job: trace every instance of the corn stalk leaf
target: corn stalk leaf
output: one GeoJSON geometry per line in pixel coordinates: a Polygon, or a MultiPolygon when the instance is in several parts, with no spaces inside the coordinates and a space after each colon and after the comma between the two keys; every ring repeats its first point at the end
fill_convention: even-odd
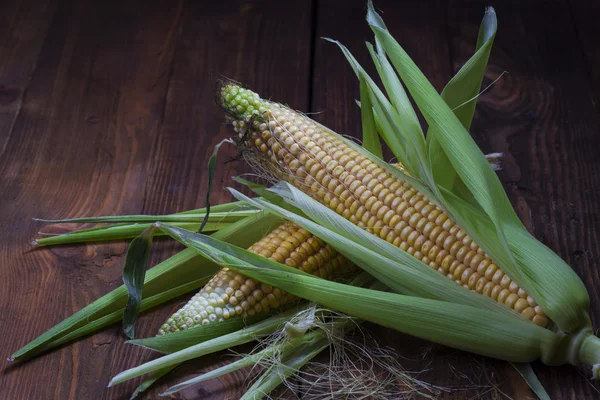
{"type": "MultiPolygon", "coordinates": [[[[458,72],[448,83],[443,90],[441,96],[468,132],[470,128],[477,103],[477,96],[479,92],[497,29],[496,13],[492,7],[487,7],[480,28],[475,54],[466,62],[458,72]]],[[[428,131],[427,140],[429,159],[434,176],[437,185],[459,194],[461,192],[454,189],[454,185],[465,185],[458,177],[439,140],[438,135],[442,134],[438,128],[434,126],[428,131]]]]}
{"type": "Polygon", "coordinates": [[[144,380],[135,390],[130,397],[130,400],[135,398],[146,390],[157,381],[165,375],[167,374],[177,367],[178,365],[167,367],[166,368],[158,370],[153,373],[144,380]]]}
{"type": "MultiPolygon", "coordinates": [[[[499,312],[520,319],[520,315],[490,299],[467,290],[402,250],[372,234],[368,233],[287,183],[282,182],[271,190],[295,207],[303,210],[310,219],[305,218],[260,199],[251,199],[230,188],[233,195],[240,200],[244,200],[257,207],[262,207],[272,213],[294,222],[331,245],[357,265],[392,289],[399,293],[416,296],[453,302],[459,304],[476,305],[491,312],[499,312]]],[[[220,250],[233,252],[242,257],[236,249],[220,248],[220,250]]],[[[212,241],[211,245],[216,248],[221,245],[212,241]]],[[[255,263],[253,258],[244,260],[255,263]]],[[[267,261],[260,264],[266,265],[267,261]]]]}

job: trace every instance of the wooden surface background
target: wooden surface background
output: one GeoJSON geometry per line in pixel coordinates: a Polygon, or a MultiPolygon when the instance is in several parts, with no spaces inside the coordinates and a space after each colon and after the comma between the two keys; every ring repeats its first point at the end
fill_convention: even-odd
{"type": "MultiPolygon", "coordinates": [[[[241,82],[260,93],[298,109],[318,113],[313,117],[342,134],[359,134],[358,83],[339,51],[320,37],[341,39],[365,65],[371,65],[363,42],[372,38],[364,20],[366,1],[123,1],[13,1],[0,4],[0,291],[0,399],[127,399],[139,380],[106,389],[110,376],[154,357],[150,352],[126,344],[118,325],[32,360],[11,365],[4,361],[13,351],[120,284],[125,243],[61,247],[32,252],[28,244],[40,227],[31,217],[61,218],[94,215],[145,213],[163,214],[204,206],[205,166],[213,145],[231,134],[213,100],[216,79],[224,76],[241,82]]],[[[471,55],[485,5],[495,5],[499,19],[499,31],[484,84],[489,84],[504,71],[509,72],[481,97],[471,133],[485,152],[505,152],[505,169],[499,174],[518,212],[535,236],[556,251],[576,270],[590,292],[594,325],[600,328],[600,219],[599,215],[600,159],[599,111],[600,107],[600,5],[594,0],[516,1],[477,1],[423,0],[409,2],[377,0],[377,4],[392,32],[439,90],[471,55]]],[[[412,369],[428,369],[422,379],[455,389],[444,398],[534,397],[509,364],[435,346],[423,360],[419,356],[429,344],[371,325],[367,327],[381,344],[396,347],[412,369]]],[[[600,393],[586,368],[550,367],[534,363],[539,378],[554,399],[598,398],[600,393]]],[[[203,384],[178,395],[186,399],[237,399],[246,373],[203,384]]],[[[145,314],[136,325],[138,334],[152,336],[167,316],[185,301],[184,297],[145,314]]],[[[229,177],[247,170],[241,162],[220,165],[214,201],[226,202],[232,197],[220,188],[233,184],[229,177]]],[[[227,361],[222,354],[194,362],[167,378],[170,383],[227,361]]],[[[181,248],[170,241],[159,241],[150,260],[155,264],[181,248]]],[[[143,398],[156,398],[165,381],[143,398]]],[[[297,398],[288,391],[283,398],[297,398]]]]}

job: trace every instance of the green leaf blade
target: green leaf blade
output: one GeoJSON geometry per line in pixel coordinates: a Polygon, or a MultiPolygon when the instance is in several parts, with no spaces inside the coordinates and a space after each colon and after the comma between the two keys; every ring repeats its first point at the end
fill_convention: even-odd
{"type": "Polygon", "coordinates": [[[383,154],[376,128],[375,123],[372,106],[370,98],[370,93],[366,82],[364,76],[361,75],[360,80],[361,117],[362,125],[362,137],[363,147],[377,157],[383,160],[383,154]]]}
{"type": "Polygon", "coordinates": [[[280,264],[272,265],[268,262],[255,265],[206,244],[205,239],[194,233],[176,232],[179,228],[169,227],[169,232],[175,231],[174,238],[181,234],[189,238],[184,243],[210,258],[255,279],[332,309],[412,335],[456,348],[496,358],[520,362],[530,361],[553,354],[562,339],[561,336],[522,319],[465,305],[365,289],[325,280],[304,274],[280,264]]]}
{"type": "Polygon", "coordinates": [[[133,240],[128,249],[123,270],[123,280],[128,293],[128,298],[123,315],[123,329],[125,334],[132,340],[135,334],[135,328],[134,323],[139,313],[142,300],[142,291],[145,279],[146,268],[152,243],[153,236],[156,226],[152,226],[147,229],[138,237],[133,240]]]}

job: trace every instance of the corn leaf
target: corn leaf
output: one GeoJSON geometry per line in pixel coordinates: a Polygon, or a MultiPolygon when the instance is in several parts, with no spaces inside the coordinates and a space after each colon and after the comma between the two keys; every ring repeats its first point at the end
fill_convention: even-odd
{"type": "MultiPolygon", "coordinates": [[[[59,344],[66,343],[62,338],[72,334],[71,339],[87,335],[109,324],[121,320],[114,318],[114,313],[121,314],[125,306],[127,298],[127,291],[124,284],[69,317],[11,355],[12,360],[29,358],[55,347],[59,344]],[[100,323],[94,322],[110,314],[113,316],[100,323]]],[[[220,269],[216,264],[208,262],[194,251],[187,249],[164,261],[147,271],[143,293],[144,300],[197,280],[207,279],[220,269]]],[[[259,212],[254,216],[245,218],[214,234],[221,239],[227,240],[243,247],[249,246],[280,224],[282,220],[277,216],[259,212]]],[[[157,298],[166,302],[171,297],[166,296],[157,298]]]]}
{"type": "Polygon", "coordinates": [[[128,299],[123,314],[123,332],[132,340],[135,335],[135,320],[139,314],[142,298],[142,292],[145,279],[146,267],[148,260],[152,243],[153,236],[156,226],[153,225],[132,241],[128,249],[123,270],[123,281],[127,289],[128,295],[128,299]]]}
{"type": "MultiPolygon", "coordinates": [[[[423,181],[427,183],[429,187],[435,187],[428,160],[425,139],[423,132],[415,112],[405,91],[401,83],[383,52],[377,54],[372,45],[367,43],[367,47],[386,90],[390,101],[393,105],[398,117],[395,119],[388,109],[381,108],[378,114],[379,120],[387,119],[389,125],[394,128],[395,134],[405,137],[407,150],[403,161],[408,160],[409,164],[414,167],[412,173],[419,177],[423,181]]],[[[392,134],[385,132],[386,135],[392,134]]]]}
{"type": "MultiPolygon", "coordinates": [[[[167,301],[189,292],[202,286],[214,275],[212,271],[202,277],[164,291],[152,296],[142,299],[140,310],[143,312],[167,301]]],[[[69,333],[52,342],[48,346],[44,347],[44,351],[54,348],[97,330],[122,320],[124,309],[123,307],[116,311],[94,320],[84,326],[69,333]]]]}
{"type": "MultiPolygon", "coordinates": [[[[303,305],[273,316],[260,322],[248,326],[240,330],[227,334],[215,337],[211,339],[183,349],[122,372],[115,376],[109,383],[109,387],[145,374],[153,372],[170,366],[177,365],[188,360],[253,341],[264,335],[269,335],[282,327],[289,319],[293,315],[307,305],[303,305]]],[[[200,234],[192,233],[193,235],[204,236],[200,234]]],[[[139,340],[131,343],[139,344],[139,340]]]]}
{"type": "MultiPolygon", "coordinates": [[[[483,309],[503,313],[520,319],[520,315],[490,299],[467,290],[397,247],[361,229],[292,186],[283,182],[271,189],[294,206],[304,210],[311,220],[295,214],[259,199],[250,199],[235,190],[229,189],[237,199],[246,201],[257,207],[262,207],[272,213],[294,222],[331,245],[357,265],[398,293],[453,302],[459,304],[471,305],[475,304],[483,309]]],[[[239,257],[243,257],[236,249],[222,248],[220,244],[208,237],[203,237],[202,240],[210,241],[212,247],[218,247],[224,251],[235,252],[239,257]]],[[[257,260],[243,258],[248,261],[256,264],[257,260]]],[[[270,262],[266,260],[261,266],[270,262]]]]}
{"type": "Polygon", "coordinates": [[[550,397],[541,383],[537,377],[530,363],[511,363],[511,364],[519,373],[527,383],[528,385],[538,397],[541,400],[550,400],[550,397]]]}
{"type": "Polygon", "coordinates": [[[411,162],[413,158],[408,149],[407,139],[396,127],[401,125],[400,117],[384,94],[357,61],[347,48],[338,41],[328,38],[324,39],[337,45],[345,56],[359,79],[365,82],[365,90],[369,91],[370,99],[379,123],[379,133],[396,157],[403,160],[406,168],[415,176],[419,176],[417,166],[411,162]]]}
{"type": "MultiPolygon", "coordinates": [[[[536,240],[530,236],[517,216],[498,178],[481,151],[455,115],[403,49],[393,38],[387,30],[369,2],[367,20],[381,44],[430,126],[440,129],[441,134],[437,135],[450,162],[477,202],[493,222],[499,242],[491,254],[493,259],[507,259],[511,261],[500,265],[504,272],[532,295],[548,316],[567,332],[579,329],[589,323],[584,313],[589,304],[589,298],[583,284],[576,274],[558,258],[546,253],[553,253],[541,245],[535,245],[536,240]],[[518,262],[516,255],[511,252],[507,236],[519,231],[529,246],[535,246],[538,252],[530,250],[529,258],[553,258],[554,264],[546,265],[544,273],[534,270],[530,264],[518,262]],[[542,280],[536,281],[530,280],[532,276],[540,276],[542,280]],[[558,290],[564,286],[569,287],[567,291],[558,290]]],[[[462,219],[454,213],[450,213],[456,219],[462,219]]],[[[466,231],[471,234],[468,226],[466,231]]]]}
{"type": "Polygon", "coordinates": [[[380,141],[377,133],[375,120],[374,118],[372,106],[370,99],[370,92],[363,76],[361,74],[360,85],[360,92],[361,104],[365,104],[361,109],[362,133],[362,139],[363,147],[377,157],[383,160],[383,155],[380,141]]]}
{"type": "MultiPolygon", "coordinates": [[[[477,102],[477,96],[479,92],[497,29],[496,13],[492,7],[487,7],[481,24],[475,53],[463,66],[444,88],[441,95],[444,100],[453,111],[466,130],[470,129],[477,102]]],[[[442,132],[435,126],[429,130],[427,137],[429,160],[437,184],[459,195],[460,191],[454,190],[454,185],[465,185],[457,175],[440,142],[438,136],[442,132]]]]}
{"type": "MultiPolygon", "coordinates": [[[[405,333],[452,347],[500,359],[525,363],[540,358],[551,357],[563,339],[562,335],[540,327],[524,319],[505,314],[467,305],[403,295],[362,288],[330,281],[315,277],[278,263],[272,263],[264,257],[255,264],[248,262],[251,253],[239,248],[229,253],[233,247],[223,244],[225,251],[213,246],[219,240],[164,224],[161,228],[168,232],[172,237],[217,263],[295,295],[358,318],[401,331],[405,333]],[[248,253],[243,259],[236,256],[240,252],[248,253]]],[[[129,378],[150,372],[152,368],[144,367],[125,377],[129,378]]],[[[123,381],[125,376],[118,376],[114,383],[123,381]]],[[[156,363],[162,367],[164,363],[156,363]]]]}
{"type": "Polygon", "coordinates": [[[179,383],[169,388],[160,395],[165,396],[173,394],[192,386],[205,381],[218,378],[246,367],[251,367],[255,365],[265,358],[273,356],[277,352],[281,351],[282,345],[272,345],[256,353],[247,355],[235,361],[195,377],[179,383]]]}
{"type": "MultiPolygon", "coordinates": [[[[109,216],[84,217],[65,219],[48,219],[34,218],[35,221],[46,223],[60,224],[61,223],[133,223],[148,222],[150,223],[158,221],[167,222],[201,222],[206,214],[206,209],[198,209],[179,213],[163,215],[131,215],[109,216]]],[[[254,209],[239,202],[234,202],[213,206],[211,215],[209,221],[214,222],[235,222],[242,218],[253,214],[254,209]]]]}

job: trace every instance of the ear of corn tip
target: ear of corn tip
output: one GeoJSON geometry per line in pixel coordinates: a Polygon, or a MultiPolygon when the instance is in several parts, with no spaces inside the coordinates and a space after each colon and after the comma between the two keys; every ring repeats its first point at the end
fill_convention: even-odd
{"type": "Polygon", "coordinates": [[[397,246],[466,288],[487,296],[511,308],[538,325],[547,326],[548,318],[533,298],[506,275],[480,247],[438,207],[412,186],[389,173],[307,118],[278,104],[262,100],[252,91],[232,85],[222,87],[223,105],[241,120],[234,121],[234,129],[240,133],[241,147],[266,161],[260,163],[273,165],[272,171],[279,171],[278,178],[290,182],[360,227],[397,246]],[[245,104],[252,104],[253,109],[265,110],[261,115],[266,121],[253,121],[245,104]],[[237,98],[250,100],[245,103],[237,98]]]}
{"type": "MultiPolygon", "coordinates": [[[[183,307],[167,320],[159,330],[159,335],[187,329],[217,321],[225,320],[236,316],[249,317],[290,304],[295,298],[279,289],[256,281],[230,269],[223,268],[183,307]]],[[[329,246],[303,229],[292,223],[286,222],[254,244],[247,250],[311,274],[330,279],[348,272],[354,268],[351,263],[329,246]]]]}

